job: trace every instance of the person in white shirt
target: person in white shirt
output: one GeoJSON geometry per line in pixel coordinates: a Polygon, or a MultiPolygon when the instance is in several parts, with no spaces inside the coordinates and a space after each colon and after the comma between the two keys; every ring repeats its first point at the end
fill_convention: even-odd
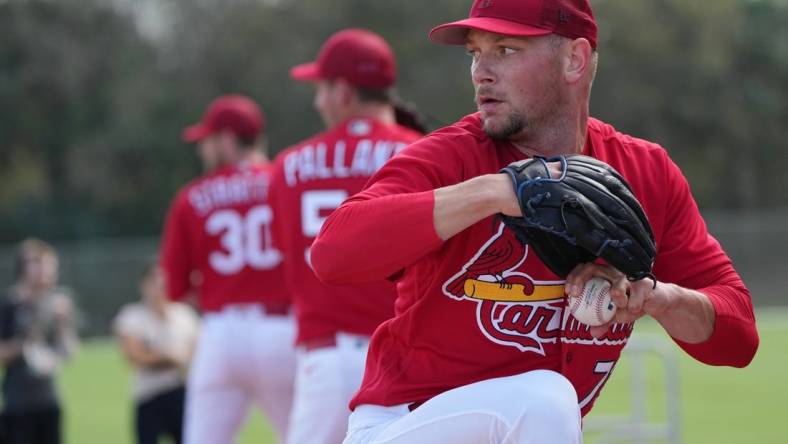
{"type": "Polygon", "coordinates": [[[176,444],[181,444],[186,374],[199,330],[199,317],[191,307],[185,304],[169,301],[165,294],[162,271],[156,261],[151,261],[146,267],[140,279],[141,302],[126,305],[121,309],[114,322],[114,330],[122,352],[134,368],[133,397],[135,404],[135,426],[138,444],[156,444],[160,436],[169,436],[176,444]]]}

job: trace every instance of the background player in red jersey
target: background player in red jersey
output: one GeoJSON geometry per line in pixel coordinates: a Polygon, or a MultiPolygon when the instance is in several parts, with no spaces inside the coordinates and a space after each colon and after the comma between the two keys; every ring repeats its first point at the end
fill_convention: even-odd
{"type": "Polygon", "coordinates": [[[362,380],[369,337],[379,324],[392,316],[395,296],[394,284],[383,280],[358,286],[328,286],[318,281],[310,266],[310,246],[326,216],[345,199],[361,190],[364,184],[393,154],[420,137],[419,133],[397,124],[393,87],[396,75],[395,58],[387,43],[378,35],[362,29],[347,29],[334,34],[324,44],[316,62],[293,67],[290,75],[297,80],[315,82],[316,90],[314,104],[328,130],[287,149],[278,156],[272,188],[277,239],[284,253],[288,290],[292,292],[298,328],[298,370],[289,444],[335,444],[341,442],[347,429],[348,402],[362,380]]]}
{"type": "Polygon", "coordinates": [[[218,98],[211,103],[200,122],[183,131],[184,140],[198,143],[198,153],[207,172],[181,189],[169,209],[162,244],[162,265],[166,272],[168,295],[174,299],[182,299],[194,291],[204,315],[203,325],[187,386],[187,401],[184,432],[186,443],[231,443],[252,402],[263,409],[281,441],[285,441],[295,370],[295,353],[292,346],[296,327],[289,313],[290,297],[285,291],[281,270],[282,256],[272,242],[273,213],[269,201],[271,166],[266,157],[262,133],[264,122],[262,112],[251,99],[237,95],[226,95],[218,98]]]}
{"type": "Polygon", "coordinates": [[[597,65],[597,26],[588,0],[476,0],[467,19],[439,26],[429,34],[432,42],[465,46],[471,58],[471,76],[479,112],[433,133],[408,147],[379,171],[362,192],[348,200],[328,218],[312,248],[313,267],[322,280],[336,284],[357,283],[400,274],[397,316],[378,327],[371,341],[364,382],[352,402],[347,443],[581,443],[580,417],[589,411],[612,370],[639,316],[653,316],[682,349],[700,361],[712,365],[746,366],[753,357],[759,343],[749,293],[719,244],[708,233],[683,175],[661,146],[619,133],[611,126],[589,117],[590,92],[597,65]],[[627,179],[650,220],[656,239],[655,288],[650,280],[631,282],[610,266],[581,264],[564,279],[548,269],[529,248],[514,248],[513,234],[494,218],[496,214],[521,215],[509,178],[498,171],[510,163],[536,155],[549,156],[580,153],[594,157],[614,166],[627,179]],[[618,312],[614,323],[592,331],[568,314],[565,292],[575,298],[587,279],[598,275],[611,281],[618,312]]]}

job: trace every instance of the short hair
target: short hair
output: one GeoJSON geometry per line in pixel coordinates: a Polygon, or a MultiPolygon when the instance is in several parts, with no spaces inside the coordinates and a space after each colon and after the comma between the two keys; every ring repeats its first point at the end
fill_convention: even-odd
{"type": "Polygon", "coordinates": [[[237,145],[240,150],[248,152],[248,151],[261,150],[264,154],[268,155],[268,140],[265,134],[262,134],[258,136],[253,138],[244,138],[236,135],[237,145]]]}
{"type": "Polygon", "coordinates": [[[27,260],[32,256],[44,255],[48,254],[57,257],[57,253],[54,247],[50,244],[38,238],[28,238],[19,243],[17,248],[14,265],[14,276],[16,280],[20,279],[26,273],[27,267],[27,260]]]}
{"type": "Polygon", "coordinates": [[[383,88],[370,88],[356,87],[358,94],[359,102],[366,103],[372,102],[377,103],[392,104],[396,102],[397,95],[395,88],[391,87],[383,88]]]}
{"type": "Polygon", "coordinates": [[[236,136],[239,144],[242,148],[249,149],[255,147],[260,139],[260,137],[244,137],[237,135],[236,136]]]}
{"type": "MultiPolygon", "coordinates": [[[[561,47],[562,44],[573,39],[566,37],[554,33],[548,35],[549,42],[553,50],[556,50],[561,47]]],[[[591,66],[590,81],[593,85],[598,69],[598,64],[599,54],[597,49],[592,47],[592,54],[590,62],[591,66]]]]}
{"type": "Polygon", "coordinates": [[[562,36],[558,34],[553,33],[548,35],[548,40],[553,50],[557,50],[564,43],[571,40],[570,38],[562,36]]]}

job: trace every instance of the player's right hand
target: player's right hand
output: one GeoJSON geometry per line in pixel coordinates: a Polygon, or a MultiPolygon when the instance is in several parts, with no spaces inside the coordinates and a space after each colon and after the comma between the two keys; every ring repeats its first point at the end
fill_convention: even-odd
{"type": "Polygon", "coordinates": [[[633,322],[645,315],[657,316],[666,308],[666,298],[661,291],[665,285],[654,286],[654,282],[650,279],[643,279],[631,282],[622,272],[611,266],[592,263],[583,263],[576,266],[566,279],[567,294],[571,297],[579,297],[586,282],[593,277],[602,277],[611,283],[611,299],[617,308],[616,313],[609,323],[599,326],[594,326],[590,328],[591,335],[598,338],[604,335],[615,322],[624,324],[633,322]]]}

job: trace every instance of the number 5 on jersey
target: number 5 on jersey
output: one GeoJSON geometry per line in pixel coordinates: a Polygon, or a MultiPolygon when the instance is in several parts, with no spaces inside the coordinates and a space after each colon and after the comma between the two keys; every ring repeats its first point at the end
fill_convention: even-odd
{"type": "MultiPolygon", "coordinates": [[[[348,197],[348,193],[344,190],[318,190],[303,192],[301,202],[301,222],[303,235],[308,238],[313,238],[317,236],[329,213],[337,208],[348,197]]],[[[304,252],[304,259],[311,269],[310,251],[310,247],[307,247],[304,252]]]]}

